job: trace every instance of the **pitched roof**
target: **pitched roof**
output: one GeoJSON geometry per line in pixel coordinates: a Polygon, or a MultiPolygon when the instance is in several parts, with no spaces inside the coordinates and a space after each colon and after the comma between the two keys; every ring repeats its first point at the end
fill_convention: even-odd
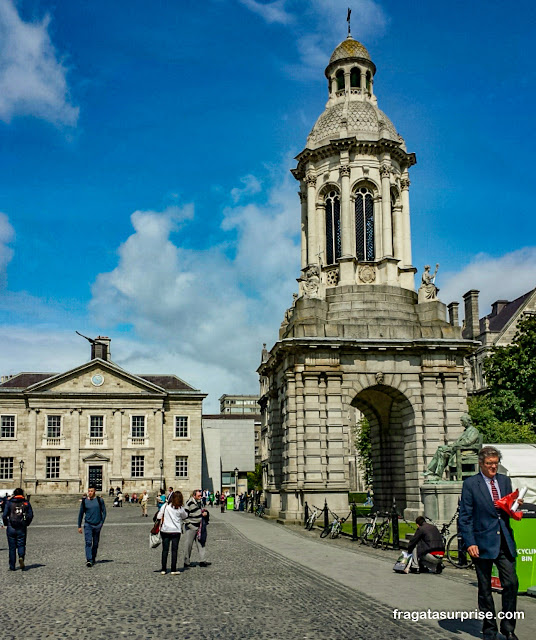
{"type": "Polygon", "coordinates": [[[1,384],[0,387],[5,388],[26,388],[32,385],[58,375],[57,373],[22,372],[14,375],[9,379],[1,384]]]}
{"type": "Polygon", "coordinates": [[[195,391],[196,389],[174,375],[155,375],[137,374],[137,376],[150,382],[167,390],[180,390],[195,391]]]}
{"type": "Polygon", "coordinates": [[[513,301],[509,302],[502,308],[500,312],[495,315],[489,314],[480,319],[480,333],[484,332],[485,323],[486,317],[489,321],[489,327],[490,331],[497,333],[501,332],[510,321],[523,306],[536,290],[536,289],[533,289],[513,301]]]}

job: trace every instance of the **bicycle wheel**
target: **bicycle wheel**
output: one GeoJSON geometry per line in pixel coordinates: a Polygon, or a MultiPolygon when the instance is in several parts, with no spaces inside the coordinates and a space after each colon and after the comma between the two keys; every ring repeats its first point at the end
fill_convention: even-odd
{"type": "Polygon", "coordinates": [[[371,523],[368,522],[361,525],[358,531],[358,537],[362,544],[368,545],[371,540],[371,535],[373,528],[371,523]]]}
{"type": "Polygon", "coordinates": [[[373,548],[383,547],[385,538],[387,537],[387,544],[389,539],[388,523],[382,523],[375,532],[372,543],[373,548]]]}
{"type": "Polygon", "coordinates": [[[305,527],[307,531],[308,530],[312,530],[315,520],[310,516],[305,527]]]}
{"type": "Polygon", "coordinates": [[[320,537],[323,538],[327,537],[330,532],[330,527],[327,527],[322,530],[320,534],[320,537]]]}
{"type": "Polygon", "coordinates": [[[455,567],[461,569],[467,569],[471,568],[473,564],[471,556],[466,553],[460,553],[458,546],[458,534],[453,534],[448,541],[446,548],[446,556],[448,561],[455,567]]]}
{"type": "Polygon", "coordinates": [[[338,523],[338,524],[332,527],[331,534],[331,538],[334,539],[335,539],[340,535],[341,527],[340,523],[338,523]]]}

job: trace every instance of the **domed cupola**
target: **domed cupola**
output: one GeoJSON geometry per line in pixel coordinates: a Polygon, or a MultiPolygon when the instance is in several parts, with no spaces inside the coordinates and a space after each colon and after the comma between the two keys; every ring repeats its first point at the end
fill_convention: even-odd
{"type": "Polygon", "coordinates": [[[404,143],[392,122],[377,106],[377,101],[373,91],[373,78],[376,72],[376,68],[366,48],[350,35],[335,48],[325,72],[328,83],[329,98],[325,109],[316,122],[308,138],[306,148],[315,149],[328,143],[332,139],[355,136],[360,140],[377,140],[385,138],[404,143]]]}

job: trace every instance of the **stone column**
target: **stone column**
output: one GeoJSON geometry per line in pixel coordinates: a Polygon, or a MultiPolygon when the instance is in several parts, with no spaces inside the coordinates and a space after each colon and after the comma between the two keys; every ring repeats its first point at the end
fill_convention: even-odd
{"type": "Polygon", "coordinates": [[[154,418],[154,466],[155,474],[158,473],[160,483],[160,469],[159,460],[162,459],[165,464],[164,449],[164,438],[163,434],[164,422],[164,409],[160,408],[160,409],[153,410],[154,418]]]}
{"type": "Polygon", "coordinates": [[[350,284],[354,282],[353,263],[353,242],[352,225],[350,203],[350,165],[343,165],[339,168],[341,184],[341,257],[339,261],[340,265],[340,284],[350,284]]]}
{"type": "Polygon", "coordinates": [[[387,164],[382,164],[380,170],[382,194],[382,225],[383,247],[383,253],[382,257],[389,257],[393,256],[392,226],[390,194],[390,166],[387,164]]]}
{"type": "Polygon", "coordinates": [[[318,251],[317,230],[316,219],[316,177],[313,173],[306,176],[307,192],[307,260],[308,264],[318,264],[319,260],[317,255],[318,251]]]}
{"type": "Polygon", "coordinates": [[[384,256],[382,233],[382,221],[383,217],[382,212],[382,199],[381,195],[377,195],[374,199],[374,242],[375,240],[374,253],[375,259],[378,260],[384,256]]]}
{"type": "Polygon", "coordinates": [[[411,236],[410,219],[409,189],[410,181],[407,176],[407,172],[406,171],[401,181],[402,216],[403,244],[403,252],[402,261],[404,266],[411,266],[412,262],[411,236]]]}
{"type": "Polygon", "coordinates": [[[363,100],[366,93],[366,72],[363,68],[361,71],[361,95],[363,96],[363,100]]]}
{"type": "Polygon", "coordinates": [[[308,263],[307,258],[307,195],[302,191],[298,192],[300,198],[301,208],[301,270],[305,269],[308,263]]]}
{"type": "Polygon", "coordinates": [[[297,486],[298,490],[303,490],[303,485],[305,478],[305,462],[304,439],[304,385],[301,371],[296,373],[295,389],[296,387],[296,429],[297,451],[297,486]]]}
{"type": "Polygon", "coordinates": [[[403,230],[402,209],[401,205],[395,205],[392,212],[393,218],[394,257],[400,261],[403,266],[404,264],[403,230]]]}
{"type": "Polygon", "coordinates": [[[29,480],[36,480],[36,461],[37,437],[37,422],[40,409],[34,408],[29,408],[29,415],[28,442],[27,444],[25,466],[25,477],[29,480]]]}
{"type": "Polygon", "coordinates": [[[71,435],[71,441],[70,445],[71,449],[70,468],[70,474],[71,478],[80,480],[80,423],[81,409],[70,409],[71,435]]]}
{"type": "Polygon", "coordinates": [[[122,479],[122,452],[123,444],[122,421],[122,417],[124,413],[124,409],[113,409],[113,453],[112,472],[114,480],[118,481],[122,479]]]}

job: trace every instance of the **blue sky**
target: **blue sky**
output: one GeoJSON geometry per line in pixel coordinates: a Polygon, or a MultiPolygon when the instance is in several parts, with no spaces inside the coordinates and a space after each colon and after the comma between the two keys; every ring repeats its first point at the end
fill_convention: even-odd
{"type": "Polygon", "coordinates": [[[423,263],[441,264],[437,282],[443,302],[459,299],[469,288],[481,289],[481,314],[495,298],[513,298],[536,286],[536,241],[530,153],[535,136],[533,122],[535,106],[534,31],[536,4],[522,0],[512,10],[499,0],[439,3],[359,0],[220,0],[144,1],[0,0],[0,374],[29,370],[61,371],[88,359],[88,345],[73,332],[110,335],[114,361],[135,373],[175,373],[211,394],[204,409],[213,411],[221,393],[257,392],[256,370],[263,342],[272,343],[299,276],[299,188],[289,172],[327,98],[324,70],[332,50],[346,35],[346,7],[352,6],[352,35],[364,43],[376,65],[375,90],[381,108],[392,120],[419,162],[410,172],[414,264],[421,272],[423,263]]]}

